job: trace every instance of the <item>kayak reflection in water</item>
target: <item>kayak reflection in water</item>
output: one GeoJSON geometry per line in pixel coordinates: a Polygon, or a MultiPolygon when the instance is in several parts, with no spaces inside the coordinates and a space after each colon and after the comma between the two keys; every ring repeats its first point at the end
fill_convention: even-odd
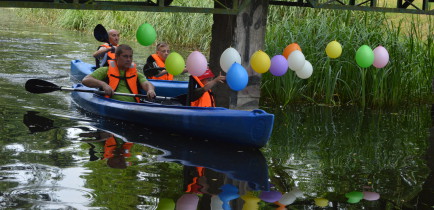
{"type": "Polygon", "coordinates": [[[130,152],[133,145],[133,143],[125,142],[119,138],[117,138],[112,134],[103,131],[99,131],[92,133],[81,133],[79,137],[91,137],[95,140],[83,140],[81,141],[86,142],[92,147],[89,149],[90,161],[100,160],[107,160],[107,165],[112,168],[123,169],[127,168],[131,164],[126,161],[126,157],[127,158],[131,156],[130,152]],[[95,150],[96,146],[91,143],[95,143],[95,142],[100,144],[99,146],[104,148],[104,152],[96,152],[95,150]],[[102,157],[97,156],[98,153],[103,153],[102,157]]]}

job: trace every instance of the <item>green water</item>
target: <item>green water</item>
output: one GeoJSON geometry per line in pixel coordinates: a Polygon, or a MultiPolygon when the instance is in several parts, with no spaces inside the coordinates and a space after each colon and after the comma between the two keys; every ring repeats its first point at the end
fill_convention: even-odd
{"type": "MultiPolygon", "coordinates": [[[[60,85],[69,86],[69,61],[77,59],[93,63],[91,53],[99,43],[91,35],[73,31],[64,31],[32,23],[25,23],[14,16],[13,10],[2,9],[0,13],[0,49],[3,55],[0,61],[0,208],[13,209],[154,209],[165,209],[173,209],[174,203],[196,206],[200,209],[210,209],[211,201],[218,195],[229,195],[235,199],[230,202],[232,209],[249,208],[239,196],[248,194],[262,198],[258,205],[258,209],[278,209],[277,205],[266,201],[266,192],[261,191],[271,185],[270,191],[277,191],[295,199],[288,209],[311,209],[320,208],[314,199],[323,198],[328,209],[430,209],[433,205],[433,145],[431,105],[425,105],[387,110],[362,110],[352,107],[297,106],[284,109],[268,109],[276,118],[273,134],[268,145],[260,151],[199,141],[185,137],[138,127],[120,122],[101,119],[79,112],[71,103],[69,93],[61,92],[37,95],[25,92],[24,83],[31,78],[44,79],[60,85]],[[115,157],[104,155],[104,146],[111,146],[106,139],[117,134],[115,143],[120,150],[129,152],[115,157]],[[364,191],[378,196],[359,200],[353,197],[349,202],[345,194],[364,191]],[[239,192],[228,193],[220,188],[227,183],[235,187],[239,192]],[[198,166],[205,167],[203,176],[199,176],[198,166]],[[192,190],[186,194],[189,185],[192,190]]],[[[135,62],[142,66],[145,57],[154,50],[129,42],[135,50],[135,62]]]]}

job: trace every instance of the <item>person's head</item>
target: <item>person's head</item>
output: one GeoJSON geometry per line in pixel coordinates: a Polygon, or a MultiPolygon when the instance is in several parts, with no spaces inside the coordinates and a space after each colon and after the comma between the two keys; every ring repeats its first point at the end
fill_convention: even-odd
{"type": "Polygon", "coordinates": [[[164,61],[165,61],[170,52],[170,48],[168,44],[163,42],[162,43],[158,43],[156,47],[156,52],[159,57],[164,61]]]}
{"type": "Polygon", "coordinates": [[[115,57],[116,63],[119,69],[121,69],[125,70],[129,68],[131,66],[133,58],[133,50],[130,46],[125,44],[121,44],[116,48],[115,57]]]}
{"type": "Polygon", "coordinates": [[[119,40],[120,36],[118,31],[114,29],[112,29],[108,31],[109,40],[110,44],[117,46],[119,44],[119,40]]]}
{"type": "Polygon", "coordinates": [[[209,68],[208,68],[203,75],[199,76],[198,78],[204,85],[213,79],[215,75],[212,72],[209,68]]]}
{"type": "Polygon", "coordinates": [[[113,152],[113,157],[112,157],[107,160],[107,165],[112,168],[120,169],[124,169],[127,168],[128,163],[127,163],[123,154],[124,153],[122,148],[116,148],[113,152]]]}

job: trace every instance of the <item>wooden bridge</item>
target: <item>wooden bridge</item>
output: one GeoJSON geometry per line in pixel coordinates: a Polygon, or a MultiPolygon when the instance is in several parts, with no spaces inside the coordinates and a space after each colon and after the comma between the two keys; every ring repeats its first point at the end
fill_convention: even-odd
{"type": "MultiPolygon", "coordinates": [[[[35,8],[69,9],[90,10],[112,10],[135,11],[162,12],[176,12],[199,13],[207,13],[233,15],[238,14],[240,10],[247,5],[255,2],[252,0],[242,0],[220,1],[215,1],[215,4],[219,4],[219,2],[231,2],[230,6],[227,4],[221,4],[222,8],[217,8],[213,7],[207,8],[193,7],[183,6],[179,3],[172,0],[143,0],[129,1],[115,0],[109,1],[87,0],[41,0],[37,1],[23,0],[0,0],[0,7],[35,8]]],[[[278,5],[304,7],[330,9],[356,10],[369,11],[391,12],[400,13],[408,13],[434,15],[434,0],[398,0],[392,5],[387,5],[387,0],[298,0],[268,0],[269,5],[278,5]]],[[[209,0],[212,7],[214,1],[209,0]]]]}

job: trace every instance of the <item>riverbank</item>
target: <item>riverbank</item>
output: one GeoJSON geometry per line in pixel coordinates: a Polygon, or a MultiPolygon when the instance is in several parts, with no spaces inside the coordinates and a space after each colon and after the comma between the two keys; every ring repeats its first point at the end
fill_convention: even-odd
{"type": "MultiPolygon", "coordinates": [[[[432,17],[421,20],[419,16],[413,14],[410,22],[405,22],[389,19],[388,14],[375,12],[342,11],[276,6],[270,6],[267,26],[265,51],[270,57],[281,54],[286,45],[296,42],[301,46],[303,53],[312,64],[314,69],[313,76],[306,80],[300,80],[290,69],[283,77],[276,77],[268,73],[263,74],[262,88],[262,101],[264,106],[283,106],[296,103],[310,103],[330,105],[334,106],[347,104],[374,107],[385,107],[416,103],[432,103],[431,81],[434,76],[434,42],[433,28],[434,22],[432,17]],[[390,57],[390,63],[383,69],[376,69],[375,67],[361,68],[355,62],[355,53],[361,45],[368,45],[373,49],[381,44],[388,50],[390,57]],[[343,52],[338,59],[329,59],[325,53],[325,46],[332,40],[336,40],[342,44],[343,52]],[[272,100],[273,104],[265,103],[272,100]],[[419,21],[428,21],[423,24],[419,21]]],[[[177,47],[185,49],[185,59],[191,50],[199,50],[208,55],[211,38],[212,14],[127,12],[121,11],[88,11],[72,10],[22,9],[19,14],[27,19],[59,27],[91,33],[96,23],[100,23],[109,28],[116,28],[122,31],[122,36],[126,39],[134,40],[137,27],[145,21],[154,26],[158,34],[157,41],[166,41],[177,47]]]]}

